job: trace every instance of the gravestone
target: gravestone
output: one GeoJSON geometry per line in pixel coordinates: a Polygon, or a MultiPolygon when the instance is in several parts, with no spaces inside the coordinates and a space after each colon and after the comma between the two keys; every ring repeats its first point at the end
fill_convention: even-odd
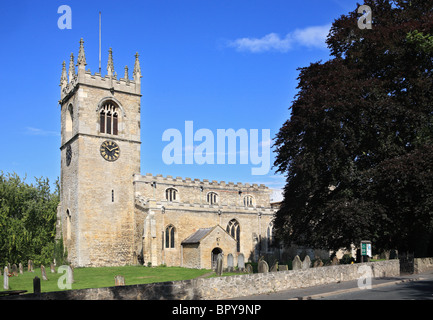
{"type": "Polygon", "coordinates": [[[41,288],[40,279],[36,276],[33,280],[33,290],[34,294],[40,294],[41,292],[41,288]]]}
{"type": "Polygon", "coordinates": [[[67,273],[67,283],[70,284],[74,283],[74,281],[73,270],[71,266],[68,266],[67,273]]]}
{"type": "Polygon", "coordinates": [[[241,253],[238,257],[238,268],[240,271],[244,271],[245,267],[245,259],[243,254],[241,253]]]}
{"type": "Polygon", "coordinates": [[[28,272],[34,272],[33,263],[33,261],[32,260],[28,260],[28,272]]]}
{"type": "Polygon", "coordinates": [[[246,269],[245,269],[247,273],[252,274],[253,272],[253,268],[251,264],[247,264],[246,267],[246,269]]]}
{"type": "Polygon", "coordinates": [[[50,266],[50,272],[52,273],[56,273],[54,263],[51,263],[50,266]]]}
{"type": "Polygon", "coordinates": [[[337,256],[334,256],[332,260],[331,265],[338,265],[339,263],[339,258],[338,260],[337,256]]]}
{"type": "Polygon", "coordinates": [[[12,267],[11,269],[11,265],[9,262],[7,265],[9,273],[10,271],[11,273],[12,267]]]}
{"type": "Polygon", "coordinates": [[[23,274],[23,267],[22,263],[19,263],[19,273],[22,274],[23,274]]]}
{"type": "Polygon", "coordinates": [[[278,261],[276,261],[273,265],[270,270],[270,272],[277,272],[278,270],[278,261]]]}
{"type": "Polygon", "coordinates": [[[321,259],[319,258],[317,259],[316,259],[313,265],[314,268],[318,267],[322,267],[323,265],[323,263],[321,259]]]}
{"type": "Polygon", "coordinates": [[[5,290],[9,290],[9,271],[7,267],[5,267],[4,270],[4,278],[3,289],[5,290]]]}
{"type": "Polygon", "coordinates": [[[14,276],[18,276],[18,269],[16,264],[13,264],[12,267],[12,269],[11,269],[14,276]]]}
{"type": "Polygon", "coordinates": [[[258,264],[258,272],[261,273],[268,273],[269,271],[269,267],[266,261],[264,260],[260,260],[258,264]]]}
{"type": "Polygon", "coordinates": [[[302,264],[302,268],[303,270],[308,269],[310,268],[311,264],[311,260],[309,256],[310,255],[306,255],[302,264]]]}
{"type": "Polygon", "coordinates": [[[288,271],[288,265],[279,265],[278,267],[279,271],[288,271]]]}
{"type": "Polygon", "coordinates": [[[216,274],[219,276],[221,276],[223,272],[223,254],[221,253],[219,253],[217,257],[217,261],[216,274]]]}
{"type": "Polygon", "coordinates": [[[234,261],[233,256],[230,252],[230,254],[228,254],[227,259],[227,264],[228,272],[232,272],[234,267],[234,261]]]}
{"type": "Polygon", "coordinates": [[[115,286],[124,286],[125,284],[125,278],[123,276],[119,275],[115,277],[115,286]]]}
{"type": "Polygon", "coordinates": [[[41,268],[42,280],[46,281],[47,280],[48,280],[46,275],[46,271],[44,265],[41,265],[40,270],[41,268]]]}
{"type": "Polygon", "coordinates": [[[302,263],[299,256],[297,254],[292,262],[292,270],[301,270],[302,268],[302,263]]]}

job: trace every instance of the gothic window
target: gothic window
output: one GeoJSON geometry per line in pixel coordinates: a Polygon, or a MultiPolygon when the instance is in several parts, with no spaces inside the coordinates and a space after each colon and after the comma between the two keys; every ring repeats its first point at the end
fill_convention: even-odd
{"type": "Polygon", "coordinates": [[[100,111],[100,116],[99,120],[100,126],[100,133],[112,134],[113,135],[118,135],[118,129],[119,125],[118,120],[119,119],[118,114],[118,108],[113,102],[109,101],[107,101],[102,107],[100,111]]]}
{"type": "Polygon", "coordinates": [[[253,207],[253,197],[250,195],[248,195],[244,197],[244,206],[247,207],[253,207]]]}
{"type": "Polygon", "coordinates": [[[165,247],[168,248],[174,248],[175,246],[175,227],[172,225],[170,225],[166,228],[165,233],[165,247]]]}
{"type": "Polygon", "coordinates": [[[166,189],[166,200],[169,201],[176,201],[177,199],[177,190],[173,188],[168,188],[170,189],[166,189]]]}
{"type": "Polygon", "coordinates": [[[207,195],[207,202],[212,205],[218,203],[218,197],[217,193],[213,192],[209,192],[207,195]]]}
{"type": "Polygon", "coordinates": [[[234,219],[230,221],[229,222],[226,229],[227,233],[229,233],[237,242],[237,251],[240,252],[240,227],[239,222],[235,219],[234,219]]]}

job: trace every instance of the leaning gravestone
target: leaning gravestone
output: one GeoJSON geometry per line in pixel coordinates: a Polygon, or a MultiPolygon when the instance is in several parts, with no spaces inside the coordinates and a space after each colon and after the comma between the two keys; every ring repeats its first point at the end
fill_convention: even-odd
{"type": "Polygon", "coordinates": [[[258,264],[258,272],[261,273],[268,273],[269,271],[269,267],[266,261],[264,260],[260,260],[258,264]]]}
{"type": "Polygon", "coordinates": [[[217,257],[217,261],[216,274],[219,276],[221,276],[223,272],[223,256],[221,252],[220,255],[219,253],[217,257]]]}
{"type": "Polygon", "coordinates": [[[14,276],[18,276],[18,269],[16,264],[13,264],[12,267],[12,269],[11,269],[14,276]]]}
{"type": "Polygon", "coordinates": [[[4,270],[4,278],[3,289],[5,290],[9,290],[9,271],[7,267],[5,267],[4,270]]]}
{"type": "Polygon", "coordinates": [[[73,270],[71,266],[68,266],[67,273],[67,283],[70,284],[74,283],[74,281],[73,270]]]}
{"type": "Polygon", "coordinates": [[[298,270],[302,269],[302,263],[299,256],[297,254],[292,262],[292,270],[298,270]]]}
{"type": "Polygon", "coordinates": [[[245,267],[245,259],[243,254],[241,254],[243,253],[239,254],[238,259],[238,268],[240,271],[244,271],[245,267]]]}
{"type": "Polygon", "coordinates": [[[119,275],[115,277],[115,286],[124,286],[125,284],[125,278],[122,276],[119,275]]]}
{"type": "Polygon", "coordinates": [[[273,265],[270,270],[270,272],[277,272],[278,270],[278,261],[276,261],[273,265]]]}
{"type": "Polygon", "coordinates": [[[303,270],[308,269],[310,268],[311,264],[311,260],[309,256],[307,255],[306,255],[302,264],[302,268],[303,270]]]}
{"type": "Polygon", "coordinates": [[[28,272],[34,272],[33,263],[33,261],[32,260],[28,260],[28,272]]]}
{"type": "Polygon", "coordinates": [[[332,260],[331,265],[338,265],[339,263],[339,258],[338,260],[337,256],[334,256],[332,260]]]}
{"type": "Polygon", "coordinates": [[[233,256],[230,252],[230,254],[228,254],[227,259],[227,264],[228,272],[232,272],[234,267],[234,261],[233,256]]]}
{"type": "Polygon", "coordinates": [[[247,273],[252,274],[253,272],[253,266],[251,264],[247,264],[246,267],[246,269],[245,269],[247,273]]]}
{"type": "Polygon", "coordinates": [[[317,259],[316,259],[313,265],[314,268],[318,267],[322,267],[323,265],[323,263],[321,259],[319,258],[317,259]]]}
{"type": "Polygon", "coordinates": [[[48,280],[46,275],[46,271],[44,265],[41,265],[40,269],[41,267],[42,280],[46,281],[47,280],[48,280]]]}

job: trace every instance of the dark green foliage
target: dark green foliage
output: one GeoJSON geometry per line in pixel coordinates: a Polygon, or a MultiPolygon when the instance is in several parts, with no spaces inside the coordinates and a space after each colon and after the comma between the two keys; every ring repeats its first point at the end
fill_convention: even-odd
{"type": "Polygon", "coordinates": [[[28,184],[16,174],[6,174],[0,173],[0,265],[4,265],[7,263],[16,263],[23,262],[25,265],[29,259],[33,260],[35,265],[48,264],[53,261],[56,216],[59,199],[58,190],[51,194],[48,179],[36,179],[36,185],[28,184]]]}
{"type": "Polygon", "coordinates": [[[356,10],[337,19],[332,26],[327,42],[333,56],[332,60],[312,64],[300,70],[298,93],[291,107],[291,117],[280,130],[275,141],[277,155],[275,165],[287,178],[282,206],[276,216],[275,225],[278,236],[286,242],[318,248],[337,249],[341,247],[349,248],[351,243],[359,244],[361,240],[372,240],[375,250],[396,248],[415,252],[424,256],[433,246],[430,242],[433,226],[433,160],[433,5],[433,1],[407,1],[371,0],[365,2],[373,11],[373,28],[360,30],[357,26],[359,15],[356,10]]]}

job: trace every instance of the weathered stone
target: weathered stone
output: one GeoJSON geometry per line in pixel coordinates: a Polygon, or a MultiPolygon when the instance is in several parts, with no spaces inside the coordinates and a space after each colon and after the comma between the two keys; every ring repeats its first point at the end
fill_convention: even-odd
{"type": "Polygon", "coordinates": [[[55,268],[55,267],[54,263],[51,263],[50,266],[50,272],[52,273],[56,273],[55,268]]]}
{"type": "Polygon", "coordinates": [[[272,266],[270,270],[270,272],[277,272],[278,270],[278,261],[275,261],[275,262],[272,266]]]}
{"type": "Polygon", "coordinates": [[[243,254],[241,254],[243,253],[239,254],[238,259],[238,268],[240,271],[244,271],[245,267],[245,259],[243,254]]]}
{"type": "Polygon", "coordinates": [[[264,260],[260,260],[258,264],[258,272],[261,273],[268,273],[269,271],[269,267],[266,261],[264,260]]]}
{"type": "Polygon", "coordinates": [[[46,273],[46,271],[44,265],[41,265],[40,270],[41,268],[42,280],[47,281],[48,279],[46,273]]]}
{"type": "Polygon", "coordinates": [[[124,286],[125,284],[125,278],[123,276],[119,275],[118,274],[115,278],[115,286],[124,286]]]}
{"type": "Polygon", "coordinates": [[[311,264],[311,260],[309,256],[307,255],[306,255],[303,262],[302,263],[302,268],[303,270],[308,269],[310,268],[311,264]]]}
{"type": "Polygon", "coordinates": [[[322,267],[323,265],[323,263],[321,259],[319,258],[315,260],[313,266],[314,268],[318,267],[322,267]]]}
{"type": "Polygon", "coordinates": [[[217,261],[216,274],[219,276],[221,276],[223,272],[223,255],[221,252],[219,255],[218,253],[217,261]]]}
{"type": "Polygon", "coordinates": [[[278,268],[279,271],[287,271],[288,269],[288,265],[279,265],[278,268]]]}
{"type": "Polygon", "coordinates": [[[228,254],[227,259],[227,264],[228,272],[232,272],[234,268],[234,259],[232,254],[230,254],[232,253],[228,254]]]}
{"type": "Polygon", "coordinates": [[[22,274],[23,274],[23,267],[22,263],[19,263],[19,273],[22,274]]]}
{"type": "Polygon", "coordinates": [[[74,283],[74,281],[73,268],[70,266],[68,266],[67,273],[67,283],[70,284],[74,283]]]}
{"type": "Polygon", "coordinates": [[[339,263],[339,258],[338,260],[337,256],[334,256],[332,260],[331,265],[338,265],[339,263]]]}
{"type": "Polygon", "coordinates": [[[9,290],[9,271],[8,267],[5,267],[4,270],[4,274],[3,289],[5,290],[9,290]]]}
{"type": "Polygon", "coordinates": [[[298,270],[302,269],[302,263],[299,256],[297,254],[292,262],[292,270],[298,270]]]}
{"type": "Polygon", "coordinates": [[[18,269],[16,264],[13,264],[12,267],[11,272],[12,270],[12,274],[15,276],[18,276],[18,269]]]}
{"type": "Polygon", "coordinates": [[[245,269],[247,273],[252,274],[253,272],[253,266],[251,264],[247,264],[246,267],[246,269],[245,269]]]}
{"type": "Polygon", "coordinates": [[[34,272],[33,260],[32,262],[32,260],[28,260],[28,272],[34,272]]]}

